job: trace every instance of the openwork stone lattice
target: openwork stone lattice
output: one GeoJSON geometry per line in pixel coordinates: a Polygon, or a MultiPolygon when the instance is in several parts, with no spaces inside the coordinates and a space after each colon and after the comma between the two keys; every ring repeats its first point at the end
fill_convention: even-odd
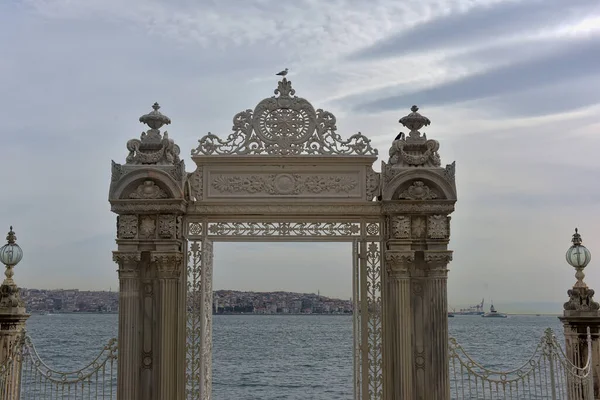
{"type": "Polygon", "coordinates": [[[206,400],[211,399],[212,377],[212,268],[213,250],[212,241],[189,241],[187,268],[187,299],[186,328],[187,332],[186,353],[186,398],[206,400]]]}
{"type": "Polygon", "coordinates": [[[192,155],[361,155],[377,155],[377,150],[372,147],[369,139],[360,133],[355,134],[345,141],[337,132],[335,115],[321,109],[315,110],[310,102],[296,96],[291,82],[284,77],[275,91],[276,96],[262,100],[253,110],[248,109],[235,115],[231,134],[224,140],[211,133],[200,139],[198,148],[192,151],[192,155]]]}
{"type": "Polygon", "coordinates": [[[208,232],[213,235],[222,236],[359,236],[361,231],[360,227],[360,223],[348,222],[324,222],[320,223],[302,222],[220,222],[212,223],[208,223],[208,232]]]}

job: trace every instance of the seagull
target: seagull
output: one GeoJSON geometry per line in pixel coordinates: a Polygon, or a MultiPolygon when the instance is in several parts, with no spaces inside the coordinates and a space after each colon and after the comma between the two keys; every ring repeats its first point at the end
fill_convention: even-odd
{"type": "Polygon", "coordinates": [[[281,76],[285,77],[286,76],[288,72],[288,68],[284,68],[286,69],[276,74],[277,76],[281,76]]]}

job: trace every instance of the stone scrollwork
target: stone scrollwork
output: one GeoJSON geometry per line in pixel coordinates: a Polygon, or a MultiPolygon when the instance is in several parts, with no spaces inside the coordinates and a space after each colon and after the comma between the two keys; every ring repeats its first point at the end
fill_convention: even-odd
{"type": "Polygon", "coordinates": [[[563,304],[564,310],[569,311],[596,311],[600,309],[600,304],[593,299],[595,292],[593,289],[582,287],[575,287],[567,291],[570,300],[563,304]]]}
{"type": "Polygon", "coordinates": [[[307,100],[297,97],[290,81],[284,78],[279,83],[274,96],[263,100],[252,110],[248,109],[235,115],[231,134],[224,140],[210,133],[199,140],[199,147],[192,151],[192,155],[225,155],[229,154],[254,155],[377,155],[377,150],[372,147],[368,138],[358,132],[345,141],[337,132],[335,115],[321,109],[315,110],[307,100]]]}
{"type": "Polygon", "coordinates": [[[381,178],[381,174],[376,172],[370,166],[367,170],[366,198],[367,201],[372,201],[374,197],[379,196],[380,182],[381,178]]]}
{"type": "Polygon", "coordinates": [[[136,190],[129,195],[129,199],[163,199],[169,197],[163,189],[156,185],[154,181],[150,180],[146,180],[136,188],[136,190]]]}
{"type": "Polygon", "coordinates": [[[132,239],[136,238],[137,234],[138,226],[138,215],[121,215],[117,217],[117,237],[120,239],[132,239]]]}
{"type": "Polygon", "coordinates": [[[399,239],[410,238],[411,234],[411,221],[409,216],[396,216],[391,218],[391,234],[392,238],[399,239]]]}
{"type": "Polygon", "coordinates": [[[194,201],[199,201],[203,199],[203,168],[199,167],[192,173],[188,174],[188,181],[190,185],[191,191],[190,196],[194,201]]]}
{"type": "Polygon", "coordinates": [[[428,233],[428,237],[434,239],[444,239],[449,237],[449,226],[448,217],[444,215],[432,215],[428,217],[428,227],[427,231],[428,233]]]}
{"type": "Polygon", "coordinates": [[[424,182],[420,181],[415,181],[405,190],[399,194],[399,199],[416,200],[426,200],[435,199],[439,196],[428,186],[424,182]]]}
{"type": "Polygon", "coordinates": [[[347,193],[358,187],[358,181],[350,176],[336,175],[313,175],[291,174],[270,174],[266,175],[217,175],[211,182],[212,187],[222,193],[244,193],[253,194],[286,195],[337,193],[347,193]]]}

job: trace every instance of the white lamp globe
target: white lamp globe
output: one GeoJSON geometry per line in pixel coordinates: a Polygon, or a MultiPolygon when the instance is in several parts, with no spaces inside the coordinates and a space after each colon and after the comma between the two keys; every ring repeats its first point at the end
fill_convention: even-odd
{"type": "Polygon", "coordinates": [[[19,245],[16,242],[16,237],[11,225],[9,232],[7,236],[7,244],[6,244],[0,248],[0,261],[7,266],[14,266],[18,264],[21,260],[23,256],[23,252],[19,245]]]}

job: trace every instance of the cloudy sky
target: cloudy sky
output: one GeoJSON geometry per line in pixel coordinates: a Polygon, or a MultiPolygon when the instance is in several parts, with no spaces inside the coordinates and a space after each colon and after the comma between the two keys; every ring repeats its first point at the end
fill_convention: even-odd
{"type": "MultiPolygon", "coordinates": [[[[440,141],[443,163],[457,162],[458,204],[452,220],[452,249],[456,250],[449,280],[450,304],[463,304],[490,297],[498,301],[563,301],[574,274],[563,258],[575,226],[579,227],[587,247],[600,259],[600,170],[597,159],[600,142],[600,4],[597,0],[492,1],[484,0],[298,0],[294,1],[250,0],[239,1],[129,0],[10,0],[0,2],[0,106],[4,179],[0,203],[0,226],[13,224],[26,256],[16,270],[17,283],[25,287],[100,289],[117,288],[116,265],[111,261],[116,223],[107,201],[111,159],[124,163],[127,139],[138,137],[144,127],[137,120],[157,100],[173,121],[168,130],[186,156],[204,133],[229,134],[232,116],[271,95],[276,83],[274,73],[288,66],[297,94],[337,115],[339,132],[346,136],[360,131],[370,137],[383,156],[401,127],[397,122],[414,103],[433,121],[426,134],[440,141]]],[[[307,291],[342,297],[350,297],[349,245],[315,244],[216,244],[215,284],[217,288],[307,291]]],[[[587,283],[600,290],[600,263],[591,261],[587,283]]]]}

